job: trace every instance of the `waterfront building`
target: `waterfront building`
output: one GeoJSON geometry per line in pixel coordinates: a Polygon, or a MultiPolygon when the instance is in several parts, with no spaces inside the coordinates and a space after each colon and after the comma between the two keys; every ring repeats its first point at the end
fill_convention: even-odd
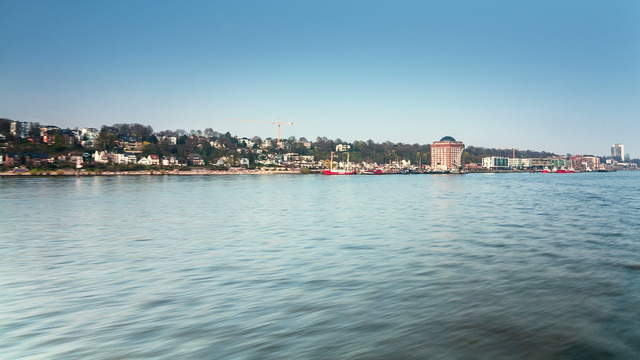
{"type": "Polygon", "coordinates": [[[541,170],[548,168],[550,169],[555,168],[559,169],[571,167],[573,161],[562,158],[533,158],[529,159],[522,159],[522,168],[528,169],[541,170]]]}
{"type": "Polygon", "coordinates": [[[150,165],[150,159],[147,157],[143,157],[137,161],[137,164],[146,166],[150,165]]]}
{"type": "Polygon", "coordinates": [[[587,165],[590,169],[598,169],[600,166],[600,158],[596,156],[583,156],[583,163],[587,165]]]}
{"type": "Polygon", "coordinates": [[[160,157],[156,154],[149,154],[148,157],[150,165],[159,166],[160,164],[160,157]]]}
{"type": "Polygon", "coordinates": [[[434,141],[431,146],[431,168],[438,170],[448,170],[457,169],[462,166],[462,155],[464,148],[464,143],[460,141],[456,141],[452,136],[445,136],[439,141],[434,141]]]}
{"type": "Polygon", "coordinates": [[[483,168],[500,170],[506,170],[511,168],[509,162],[510,159],[506,157],[497,157],[494,156],[490,157],[484,157],[482,160],[482,166],[483,168]]]}
{"type": "Polygon", "coordinates": [[[126,164],[128,163],[128,159],[126,155],[127,154],[115,153],[117,154],[113,154],[109,157],[111,162],[117,164],[126,164]]]}
{"type": "Polygon", "coordinates": [[[525,169],[530,169],[532,166],[532,160],[529,158],[522,158],[524,159],[520,159],[522,164],[522,168],[525,169]]]}
{"type": "Polygon", "coordinates": [[[93,158],[94,162],[99,163],[107,163],[109,162],[108,153],[105,151],[95,151],[93,154],[93,158]]]}
{"type": "Polygon", "coordinates": [[[529,162],[528,159],[518,158],[509,158],[508,161],[509,167],[513,169],[523,169],[527,167],[529,162]]]}
{"type": "Polygon", "coordinates": [[[84,161],[82,156],[71,156],[70,161],[73,163],[75,163],[75,168],[77,169],[81,169],[83,166],[84,161]]]}
{"type": "Polygon", "coordinates": [[[570,156],[571,167],[577,170],[585,171],[598,169],[600,165],[600,160],[598,157],[592,156],[580,155],[570,156]]]}
{"type": "Polygon", "coordinates": [[[550,159],[540,158],[532,158],[527,160],[529,160],[528,168],[532,169],[541,170],[546,169],[544,168],[549,168],[553,167],[553,164],[550,159]]]}
{"type": "Polygon", "coordinates": [[[200,155],[196,154],[192,154],[187,156],[187,161],[189,165],[196,166],[201,166],[205,165],[205,162],[200,155]]]}
{"type": "Polygon", "coordinates": [[[551,160],[550,158],[551,166],[556,168],[559,169],[567,168],[571,166],[571,161],[563,158],[552,158],[551,160]]]}
{"type": "Polygon", "coordinates": [[[618,161],[624,161],[624,154],[625,156],[624,148],[624,144],[615,144],[611,146],[611,157],[618,161]]]}

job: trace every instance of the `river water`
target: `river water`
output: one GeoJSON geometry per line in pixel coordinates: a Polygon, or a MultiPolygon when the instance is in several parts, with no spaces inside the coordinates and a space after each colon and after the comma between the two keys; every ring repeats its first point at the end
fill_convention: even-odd
{"type": "Polygon", "coordinates": [[[326,177],[313,175],[227,176],[131,176],[109,177],[0,178],[0,359],[598,359],[640,358],[640,173],[636,172],[568,174],[482,174],[458,176],[403,175],[326,177]]]}

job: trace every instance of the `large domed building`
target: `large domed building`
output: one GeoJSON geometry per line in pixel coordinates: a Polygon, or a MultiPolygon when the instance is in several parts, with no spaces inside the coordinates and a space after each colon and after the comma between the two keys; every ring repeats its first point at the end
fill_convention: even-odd
{"type": "Polygon", "coordinates": [[[456,139],[450,136],[445,136],[438,141],[434,141],[431,146],[431,168],[438,170],[448,170],[459,169],[462,165],[462,153],[464,149],[464,143],[460,141],[456,141],[456,139]]]}

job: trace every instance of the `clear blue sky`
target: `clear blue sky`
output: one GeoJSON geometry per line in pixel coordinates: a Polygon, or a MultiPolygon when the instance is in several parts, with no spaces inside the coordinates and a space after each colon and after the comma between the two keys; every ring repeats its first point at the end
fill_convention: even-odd
{"type": "Polygon", "coordinates": [[[272,126],[240,122],[244,120],[269,121],[275,118],[297,123],[284,131],[284,135],[429,143],[448,134],[470,145],[543,149],[563,153],[608,153],[611,143],[622,142],[634,158],[640,155],[640,1],[491,1],[157,1],[61,1],[0,0],[0,117],[73,127],[129,122],[151,124],[155,130],[208,127],[245,136],[275,136],[272,126]]]}

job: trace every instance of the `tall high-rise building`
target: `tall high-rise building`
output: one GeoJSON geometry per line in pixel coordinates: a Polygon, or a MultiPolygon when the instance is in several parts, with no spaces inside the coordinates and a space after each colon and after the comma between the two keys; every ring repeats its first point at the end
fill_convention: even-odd
{"type": "Polygon", "coordinates": [[[624,156],[625,154],[624,149],[624,145],[622,144],[615,144],[611,146],[611,155],[615,160],[622,161],[624,160],[624,156]]]}
{"type": "Polygon", "coordinates": [[[19,138],[24,138],[28,137],[30,127],[30,123],[26,122],[14,121],[10,123],[10,131],[11,135],[12,135],[19,138]]]}
{"type": "Polygon", "coordinates": [[[435,169],[444,170],[450,170],[460,168],[462,165],[462,153],[464,149],[464,143],[456,140],[450,136],[446,136],[438,141],[434,141],[431,146],[431,167],[435,169]]]}

